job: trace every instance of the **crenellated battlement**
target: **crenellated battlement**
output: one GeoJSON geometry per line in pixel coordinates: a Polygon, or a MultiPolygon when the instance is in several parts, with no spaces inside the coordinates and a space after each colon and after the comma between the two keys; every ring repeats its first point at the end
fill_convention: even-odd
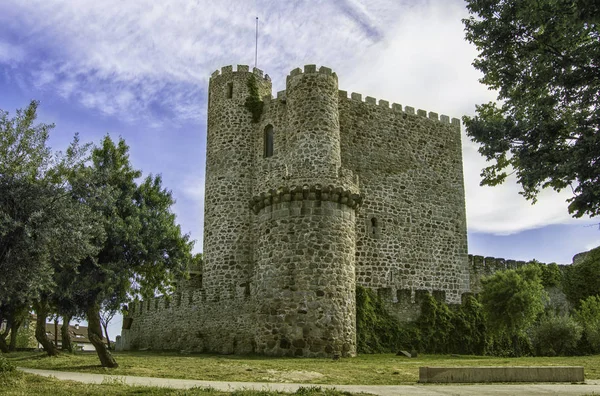
{"type": "Polygon", "coordinates": [[[405,106],[403,109],[401,104],[396,103],[392,103],[390,108],[390,102],[386,100],[380,99],[378,102],[376,98],[367,95],[363,100],[363,94],[352,92],[348,97],[348,91],[343,90],[339,90],[339,100],[349,100],[362,103],[366,105],[373,106],[395,112],[415,115],[437,121],[447,124],[451,124],[457,126],[461,126],[459,118],[451,118],[446,115],[439,115],[435,112],[427,112],[426,110],[418,109],[415,113],[415,108],[410,106],[405,106]]]}
{"type": "MultiPolygon", "coordinates": [[[[221,76],[227,76],[236,73],[241,72],[246,73],[250,72],[250,67],[247,65],[238,65],[236,70],[233,69],[233,65],[227,65],[229,66],[224,66],[219,70],[215,70],[211,75],[210,79],[212,79],[221,76]]],[[[256,76],[264,79],[268,81],[272,81],[268,74],[264,74],[263,70],[254,67],[251,72],[256,76]]]]}
{"type": "MultiPolygon", "coordinates": [[[[478,255],[468,255],[468,259],[470,274],[471,291],[478,294],[481,290],[481,280],[485,277],[490,276],[499,271],[515,269],[528,265],[530,263],[522,260],[513,260],[501,258],[490,257],[486,257],[478,255]]],[[[557,264],[561,267],[565,267],[567,265],[561,264],[557,264]]],[[[539,263],[543,265],[548,265],[545,263],[539,263]]]]}
{"type": "Polygon", "coordinates": [[[317,70],[317,66],[313,64],[308,65],[304,65],[304,69],[296,68],[291,71],[286,78],[286,82],[293,78],[299,76],[306,74],[319,74],[331,76],[337,80],[337,73],[333,72],[331,68],[324,66],[319,67],[317,70]]]}

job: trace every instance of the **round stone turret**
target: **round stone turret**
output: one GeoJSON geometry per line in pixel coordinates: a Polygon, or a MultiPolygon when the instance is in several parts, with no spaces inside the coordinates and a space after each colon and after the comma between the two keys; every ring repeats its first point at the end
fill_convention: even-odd
{"type": "Polygon", "coordinates": [[[299,68],[292,71],[286,81],[286,90],[288,118],[288,142],[290,149],[289,163],[292,173],[299,174],[307,174],[313,177],[330,177],[335,174],[341,165],[339,116],[338,103],[338,76],[325,66],[317,70],[316,65],[306,65],[303,73],[299,68]]]}
{"type": "Polygon", "coordinates": [[[269,355],[330,357],[335,355],[351,356],[356,354],[355,280],[356,208],[361,202],[356,181],[352,172],[341,169],[337,77],[329,68],[307,65],[303,71],[296,69],[287,77],[286,104],[287,123],[285,153],[287,176],[280,179],[280,186],[254,196],[251,206],[257,216],[256,231],[254,291],[258,309],[256,345],[257,352],[269,355]]]}
{"type": "Polygon", "coordinates": [[[250,94],[250,84],[255,84],[260,98],[271,93],[271,81],[257,69],[250,72],[248,66],[238,65],[236,72],[231,66],[226,66],[212,74],[209,86],[208,122],[207,135],[207,157],[205,187],[204,270],[203,285],[208,300],[218,300],[243,297],[248,288],[252,251],[250,238],[251,232],[251,212],[248,207],[248,201],[252,193],[252,167],[253,149],[252,132],[255,128],[250,111],[246,108],[245,103],[250,94]]]}

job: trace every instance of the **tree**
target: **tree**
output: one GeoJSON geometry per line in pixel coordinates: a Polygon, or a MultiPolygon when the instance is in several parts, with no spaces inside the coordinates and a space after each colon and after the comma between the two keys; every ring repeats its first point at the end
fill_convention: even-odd
{"type": "MultiPolygon", "coordinates": [[[[50,296],[57,291],[54,276],[61,271],[72,272],[82,258],[96,253],[97,249],[93,241],[103,238],[96,225],[95,216],[88,207],[72,196],[72,186],[68,181],[82,169],[87,151],[87,146],[80,146],[77,135],[66,152],[53,154],[47,144],[49,132],[55,125],[35,124],[38,102],[32,101],[25,110],[17,110],[15,118],[9,118],[8,113],[0,110],[0,201],[0,271],[3,275],[0,285],[0,304],[4,307],[2,312],[13,312],[12,318],[17,307],[33,305],[38,317],[36,325],[36,337],[50,355],[58,353],[55,347],[47,338],[45,332],[45,321],[50,311],[50,296]]],[[[17,325],[12,332],[16,337],[17,325]]]]}
{"type": "Polygon", "coordinates": [[[582,301],[591,296],[600,296],[600,247],[590,250],[581,263],[566,266],[563,282],[563,289],[569,301],[574,307],[578,307],[582,301]]]}
{"type": "Polygon", "coordinates": [[[141,172],[132,168],[128,154],[129,148],[122,138],[116,145],[107,135],[98,147],[94,148],[88,177],[83,184],[74,183],[74,190],[80,200],[84,200],[94,211],[102,214],[102,225],[106,238],[101,244],[98,253],[81,260],[77,268],[77,281],[78,291],[74,293],[77,297],[78,305],[85,312],[88,322],[88,337],[94,346],[103,367],[118,367],[117,363],[102,340],[100,313],[101,305],[108,301],[121,305],[137,294],[148,298],[158,292],[168,291],[173,281],[185,271],[191,259],[192,243],[187,235],[183,235],[170,209],[174,202],[170,191],[163,189],[161,176],[148,176],[138,186],[135,180],[141,176],[141,172]],[[92,184],[101,189],[110,192],[110,200],[87,200],[88,184],[92,184]]]}
{"type": "Polygon", "coordinates": [[[581,302],[580,308],[575,311],[575,317],[584,330],[585,336],[592,350],[588,352],[596,353],[600,352],[600,296],[590,296],[581,302]]]}
{"type": "Polygon", "coordinates": [[[481,184],[493,186],[504,182],[512,170],[523,189],[521,194],[534,202],[540,189],[549,187],[558,191],[571,186],[574,195],[569,201],[568,210],[575,217],[600,215],[600,108],[598,94],[600,90],[600,7],[597,2],[586,0],[543,0],[532,2],[512,0],[493,1],[483,0],[467,0],[467,7],[472,16],[464,21],[467,40],[476,45],[479,54],[473,65],[485,75],[480,81],[498,92],[500,104],[490,103],[477,106],[477,116],[464,118],[467,134],[476,142],[481,144],[479,152],[493,164],[483,169],[481,184]]]}
{"type": "Polygon", "coordinates": [[[544,300],[546,295],[540,277],[540,269],[536,266],[530,265],[513,270],[500,271],[482,280],[481,302],[486,315],[487,329],[492,333],[499,334],[503,332],[511,338],[515,355],[520,356],[519,338],[534,322],[538,316],[544,309],[544,300]]]}
{"type": "Polygon", "coordinates": [[[582,335],[582,326],[578,323],[569,315],[558,315],[553,313],[549,313],[543,317],[533,328],[532,335],[533,343],[536,350],[536,355],[543,356],[557,356],[572,355],[575,351],[576,346],[582,335]]]}

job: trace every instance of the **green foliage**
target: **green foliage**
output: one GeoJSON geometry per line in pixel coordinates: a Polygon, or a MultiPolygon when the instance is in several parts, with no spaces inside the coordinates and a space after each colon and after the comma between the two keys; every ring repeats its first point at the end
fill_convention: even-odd
{"type": "Polygon", "coordinates": [[[21,305],[38,296],[39,292],[51,288],[53,271],[59,266],[65,267],[71,265],[94,248],[88,243],[92,231],[87,208],[68,194],[70,188],[66,180],[67,175],[82,164],[85,159],[85,146],[79,146],[77,136],[65,154],[53,155],[47,144],[49,133],[55,125],[35,124],[38,103],[33,100],[25,110],[18,110],[15,118],[9,118],[8,113],[0,110],[0,193],[0,273],[12,282],[0,282],[0,303],[21,305]]]}
{"type": "Polygon", "coordinates": [[[563,289],[569,301],[573,306],[578,307],[582,301],[591,296],[600,296],[600,246],[590,251],[586,256],[581,263],[574,265],[567,266],[565,270],[565,275],[563,283],[563,289]]]}
{"type": "Polygon", "coordinates": [[[9,361],[1,354],[0,355],[0,373],[10,372],[15,370],[16,368],[13,363],[9,361]]]}
{"type": "Polygon", "coordinates": [[[545,288],[557,287],[561,285],[563,280],[563,272],[559,266],[556,263],[544,264],[534,259],[526,264],[533,265],[537,266],[540,270],[540,277],[542,284],[545,288]]]}
{"type": "Polygon", "coordinates": [[[405,330],[402,329],[400,322],[385,309],[382,299],[371,289],[365,288],[361,286],[357,286],[356,291],[356,313],[357,349],[358,353],[375,353],[396,352],[403,347],[410,347],[406,343],[405,330]]]}
{"type": "Polygon", "coordinates": [[[248,77],[247,84],[249,94],[244,104],[246,108],[252,115],[252,120],[255,124],[259,121],[263,111],[264,103],[261,99],[259,93],[259,89],[257,83],[256,78],[253,74],[248,77]]]}
{"type": "Polygon", "coordinates": [[[585,338],[592,350],[588,352],[596,353],[600,353],[600,296],[591,296],[581,302],[579,309],[575,311],[575,317],[579,324],[583,327],[585,338]]]}
{"type": "MultiPolygon", "coordinates": [[[[7,113],[0,110],[0,202],[0,274],[11,282],[0,282],[0,319],[6,319],[16,325],[19,321],[14,314],[20,310],[28,308],[32,302],[44,301],[44,305],[68,294],[68,289],[59,283],[60,274],[73,273],[80,260],[97,252],[96,240],[104,238],[97,226],[98,216],[81,200],[75,198],[72,180],[77,178],[87,159],[88,146],[79,144],[77,134],[65,153],[52,153],[47,143],[53,125],[36,124],[37,102],[33,101],[25,110],[17,110],[15,118],[9,118],[7,113]]],[[[5,349],[4,340],[0,340],[0,349],[5,349]]]]}
{"type": "Polygon", "coordinates": [[[421,346],[420,350],[429,353],[450,353],[452,346],[450,337],[454,329],[453,320],[453,312],[449,309],[448,305],[443,302],[439,301],[427,293],[421,305],[421,313],[417,321],[417,328],[419,329],[421,337],[421,346]]]}
{"type": "Polygon", "coordinates": [[[489,332],[486,336],[486,342],[485,355],[503,357],[510,357],[533,356],[535,353],[529,335],[524,333],[514,336],[509,334],[504,331],[497,331],[493,332],[489,332]]]}
{"type": "Polygon", "coordinates": [[[473,295],[468,295],[464,300],[462,304],[453,311],[452,326],[450,337],[452,348],[451,352],[460,354],[481,355],[485,353],[487,345],[486,335],[487,331],[485,323],[485,318],[482,304],[473,295]]]}
{"type": "Polygon", "coordinates": [[[537,356],[562,356],[574,354],[577,345],[582,335],[582,326],[577,323],[573,318],[567,315],[557,315],[551,314],[543,317],[532,329],[532,340],[537,356]]]}
{"type": "Polygon", "coordinates": [[[484,74],[480,82],[497,91],[500,104],[490,103],[477,106],[477,117],[464,117],[467,134],[476,142],[481,144],[479,152],[493,164],[482,170],[482,184],[492,186],[504,182],[509,174],[514,172],[523,189],[522,194],[534,202],[541,188],[563,189],[571,186],[575,195],[569,202],[569,212],[575,217],[600,215],[600,168],[597,161],[597,154],[600,150],[600,110],[597,95],[600,90],[600,33],[598,27],[600,10],[592,1],[554,0],[525,1],[509,0],[503,1],[467,0],[467,7],[471,16],[464,20],[466,39],[477,47],[479,54],[473,65],[484,74]]]}
{"type": "Polygon", "coordinates": [[[515,270],[507,270],[498,272],[482,280],[483,289],[480,297],[486,316],[487,326],[491,333],[497,335],[505,333],[512,339],[515,354],[520,355],[519,336],[523,334],[534,322],[544,308],[544,299],[546,295],[540,277],[540,269],[536,266],[529,265],[515,270]]]}
{"type": "Polygon", "coordinates": [[[33,348],[37,347],[37,343],[35,337],[35,324],[33,321],[28,323],[24,323],[19,329],[17,336],[17,341],[16,348],[33,348]]]}

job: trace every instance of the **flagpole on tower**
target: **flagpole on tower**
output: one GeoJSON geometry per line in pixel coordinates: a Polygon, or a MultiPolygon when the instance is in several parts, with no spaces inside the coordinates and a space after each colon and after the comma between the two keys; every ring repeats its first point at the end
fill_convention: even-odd
{"type": "Polygon", "coordinates": [[[256,27],[255,46],[255,68],[257,68],[257,61],[258,43],[258,27],[259,19],[257,15],[256,20],[256,27]]]}

